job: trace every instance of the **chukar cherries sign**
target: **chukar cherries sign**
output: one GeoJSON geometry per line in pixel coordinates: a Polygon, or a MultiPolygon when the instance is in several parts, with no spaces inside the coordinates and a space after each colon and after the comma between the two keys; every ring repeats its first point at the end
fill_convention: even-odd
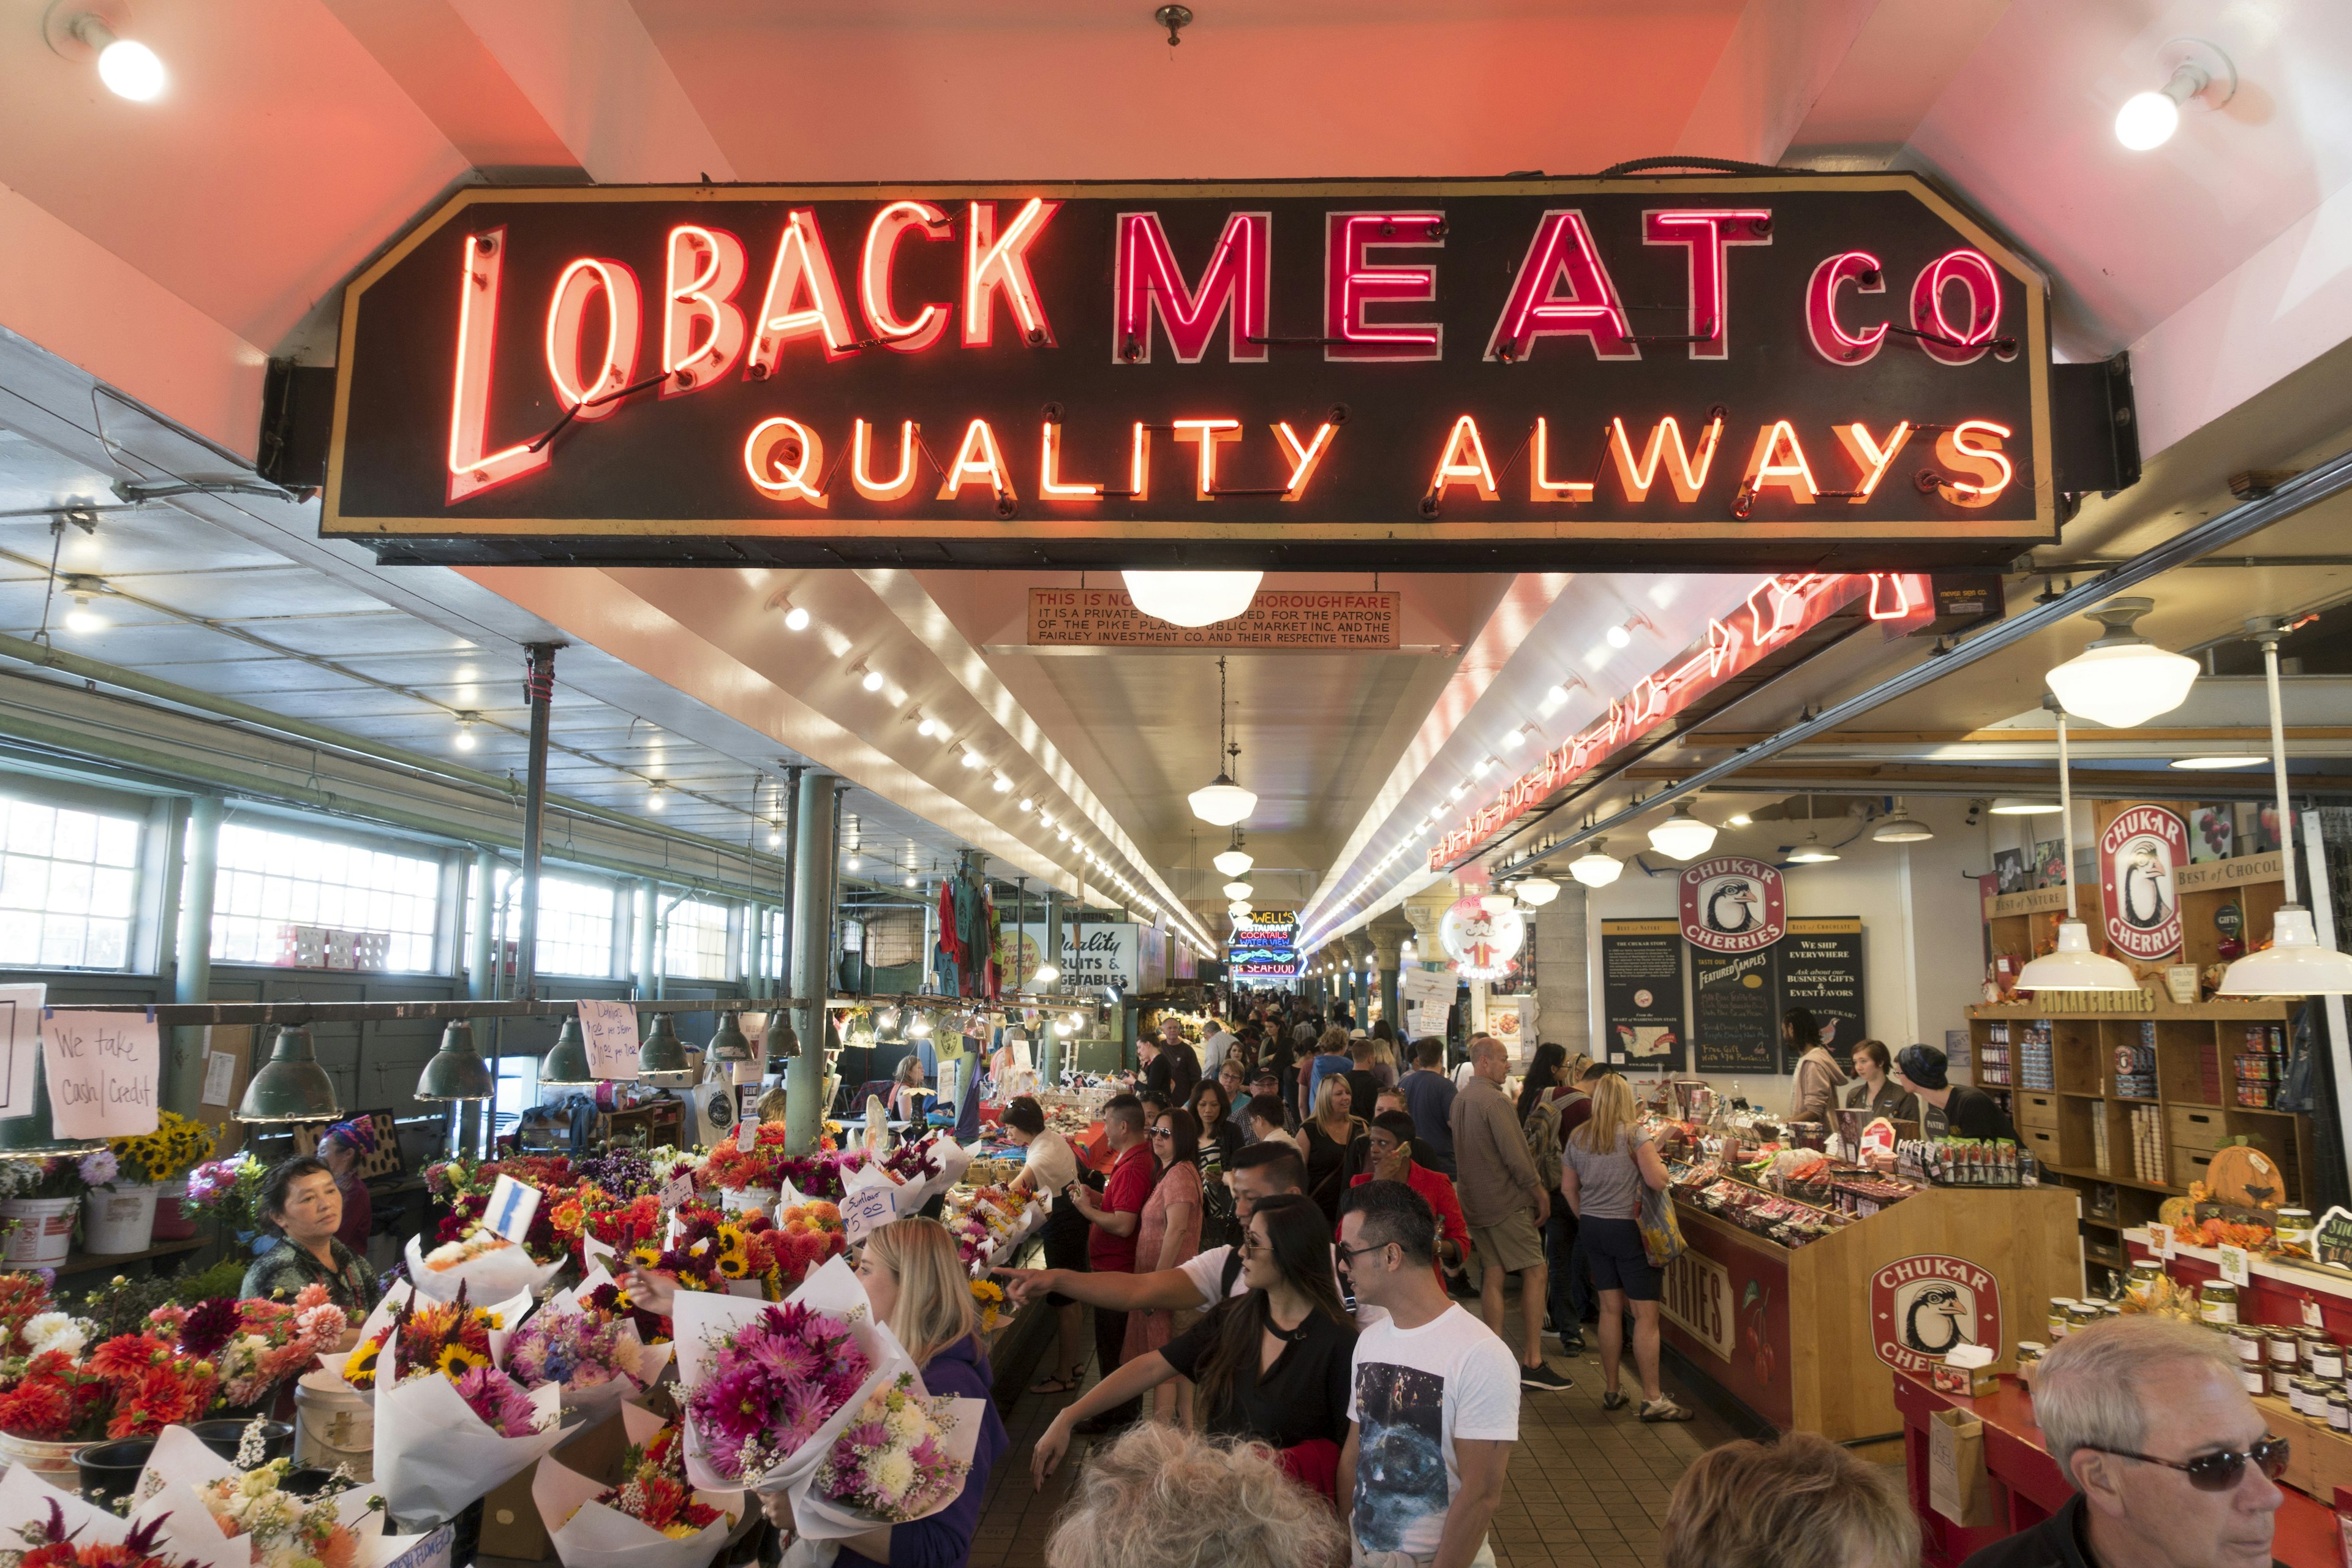
{"type": "Polygon", "coordinates": [[[2174,872],[2189,859],[2186,826],[2179,815],[2160,806],[2139,805],[2122,810],[2108,825],[2099,838],[2099,862],[2105,941],[2110,949],[2126,959],[2147,963],[2177,952],[2184,940],[2174,872]]]}
{"type": "Polygon", "coordinates": [[[1682,934],[1693,947],[1710,953],[1744,954],[1769,947],[1783,939],[1787,923],[1784,884],[1780,870],[1769,864],[1743,857],[1714,857],[1686,868],[1679,879],[1679,917],[1682,934]]]}
{"type": "Polygon", "coordinates": [[[1988,1346],[1998,1359],[2004,1348],[1999,1284],[1990,1271],[1968,1260],[1939,1254],[1920,1254],[1889,1263],[1872,1276],[1870,1300],[1874,1346],[1879,1358],[1891,1367],[1922,1376],[1948,1352],[1962,1345],[1988,1346]]]}

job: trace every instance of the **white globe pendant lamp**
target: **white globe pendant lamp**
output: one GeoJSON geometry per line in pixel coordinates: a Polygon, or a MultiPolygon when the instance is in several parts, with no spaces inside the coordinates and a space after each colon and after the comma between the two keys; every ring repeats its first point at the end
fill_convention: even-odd
{"type": "Polygon", "coordinates": [[[1660,854],[1678,861],[1689,861],[1706,852],[1714,843],[1718,829],[1692,816],[1687,800],[1677,803],[1672,816],[1649,831],[1650,846],[1660,854]]]}
{"type": "Polygon", "coordinates": [[[2067,743],[2066,709],[2053,704],[2056,727],[2067,914],[2056,931],[2056,951],[2030,961],[2018,974],[2014,988],[2022,991],[2137,991],[2142,987],[2131,970],[2118,960],[2092,951],[2087,930],[2077,912],[2074,869],[2074,857],[2067,743]]]}
{"type": "Polygon", "coordinates": [[[2274,913],[2272,945],[2234,961],[2225,972],[2218,994],[2231,996],[2298,996],[2352,994],[2352,956],[2319,942],[2312,912],[2298,900],[2292,818],[2288,805],[2278,647],[2284,630],[2277,620],[2265,618],[2250,624],[2250,632],[2263,647],[2285,901],[2274,913]]]}
{"type": "Polygon", "coordinates": [[[1149,616],[1188,627],[1202,626],[1234,618],[1248,610],[1264,574],[1256,571],[1233,572],[1128,571],[1121,574],[1135,607],[1149,616]]]}
{"type": "Polygon", "coordinates": [[[1237,759],[1240,749],[1238,742],[1228,744],[1225,739],[1227,660],[1221,656],[1218,662],[1220,675],[1219,752],[1230,761],[1211,784],[1190,793],[1187,802],[1196,817],[1213,826],[1232,826],[1246,819],[1255,810],[1258,796],[1238,785],[1231,776],[1230,767],[1237,759]]]}
{"type": "Polygon", "coordinates": [[[1240,878],[1254,866],[1254,858],[1242,846],[1241,834],[1236,826],[1234,832],[1230,847],[1213,857],[1212,863],[1219,872],[1230,878],[1240,878]]]}
{"type": "Polygon", "coordinates": [[[1508,912],[1517,907],[1516,897],[1510,891],[1487,892],[1480,896],[1478,901],[1482,910],[1488,913],[1498,914],[1508,912]]]}
{"type": "Polygon", "coordinates": [[[1237,902],[1250,899],[1254,891],[1253,885],[1247,882],[1236,880],[1225,883],[1222,889],[1225,896],[1237,902]]]}
{"type": "Polygon", "coordinates": [[[2134,631],[2132,623],[2153,608],[2153,600],[2142,597],[2121,597],[2110,600],[2084,617],[2100,623],[2105,633],[2075,658],[2046,673],[2049,686],[2067,712],[2112,728],[2131,728],[2178,707],[2187,697],[2200,668],[2194,659],[2159,648],[2134,631]]]}
{"type": "Polygon", "coordinates": [[[1622,870],[1622,861],[1605,853],[1606,837],[1593,839],[1585,854],[1570,863],[1568,868],[1572,878],[1580,884],[1590,889],[1606,888],[1617,880],[1622,870]]]}
{"type": "Polygon", "coordinates": [[[1515,884],[1514,889],[1518,899],[1528,906],[1539,908],[1556,900],[1561,889],[1556,881],[1541,876],[1532,876],[1521,879],[1515,884]]]}

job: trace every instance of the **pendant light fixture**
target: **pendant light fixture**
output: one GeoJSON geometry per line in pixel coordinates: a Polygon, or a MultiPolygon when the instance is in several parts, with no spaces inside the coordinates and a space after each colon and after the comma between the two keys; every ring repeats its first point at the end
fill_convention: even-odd
{"type": "Polygon", "coordinates": [[[1591,841],[1585,854],[1570,863],[1568,868],[1573,879],[1589,889],[1606,888],[1618,879],[1622,870],[1622,861],[1605,853],[1606,837],[1598,837],[1591,841]]]}
{"type": "Polygon", "coordinates": [[[470,1021],[454,1019],[446,1026],[439,1047],[427,1062],[412,1097],[419,1101],[451,1101],[493,1098],[496,1076],[476,1049],[470,1021]]]}
{"type": "Polygon", "coordinates": [[[538,1080],[542,1087],[577,1087],[592,1085],[596,1081],[585,1049],[584,1037],[575,1015],[563,1022],[556,1043],[540,1062],[538,1080]]]}
{"type": "Polygon", "coordinates": [[[2033,816],[2053,814],[2062,809],[2059,801],[2037,796],[2000,796],[1993,799],[1988,809],[1991,816],[2033,816]]]}
{"type": "Polygon", "coordinates": [[[780,1007],[771,1012],[763,1041],[763,1049],[767,1066],[772,1068],[782,1068],[801,1054],[801,1045],[788,1011],[780,1007]]]}
{"type": "Polygon", "coordinates": [[[1934,837],[1933,831],[1908,815],[1901,797],[1895,797],[1893,813],[1880,822],[1872,836],[1874,842],[1899,844],[1926,841],[1934,837]]]}
{"type": "Polygon", "coordinates": [[[640,1080],[656,1083],[683,1083],[691,1078],[691,1070],[683,1044],[667,1012],[654,1015],[639,1050],[638,1069],[640,1080]]]}
{"type": "MultiPolygon", "coordinates": [[[[1239,786],[1231,776],[1230,767],[1222,770],[1211,784],[1192,792],[1187,799],[1195,816],[1213,826],[1234,826],[1248,818],[1257,804],[1257,795],[1239,786]]],[[[1236,766],[1240,748],[1237,742],[1227,744],[1225,732],[1227,666],[1226,658],[1219,657],[1218,665],[1220,678],[1219,753],[1236,766]]]]}
{"type": "Polygon", "coordinates": [[[336,1120],[342,1114],[332,1079],[318,1062],[310,1031],[305,1026],[289,1026],[280,1028],[270,1061],[254,1075],[234,1117],[240,1122],[279,1122],[336,1120]]]}
{"type": "Polygon", "coordinates": [[[1517,908],[1517,900],[1510,891],[1487,892],[1480,896],[1478,901],[1482,910],[1490,914],[1500,914],[1509,912],[1517,908]]]}
{"type": "Polygon", "coordinates": [[[1264,574],[1260,572],[1202,572],[1124,571],[1121,575],[1135,607],[1144,615],[1177,625],[1196,628],[1236,617],[1248,610],[1264,574]]]}
{"type": "Polygon", "coordinates": [[[1233,828],[1230,847],[1213,857],[1212,863],[1219,872],[1230,878],[1239,879],[1254,866],[1254,858],[1243,847],[1243,837],[1238,826],[1233,828]]]}
{"type": "Polygon", "coordinates": [[[2272,945],[2234,961],[2224,973],[2218,994],[2233,996],[2296,996],[2352,994],[2352,956],[2319,943],[2311,910],[2298,901],[2293,825],[2288,801],[2278,648],[2285,628],[2275,619],[2265,618],[2250,624],[2250,634],[2263,647],[2284,899],[2274,914],[2272,945]]]}
{"type": "Polygon", "coordinates": [[[730,1064],[748,1062],[753,1059],[754,1054],[749,1039],[742,1032],[735,1014],[731,1012],[720,1013],[712,1036],[706,1048],[706,1060],[725,1062],[730,1064]]]}
{"type": "Polygon", "coordinates": [[[1517,897],[1527,905],[1539,908],[1556,900],[1561,889],[1556,881],[1541,876],[1531,876],[1520,879],[1513,886],[1517,897]]]}
{"type": "MultiPolygon", "coordinates": [[[[1806,840],[1788,854],[1787,862],[1793,865],[1812,865],[1834,862],[1842,858],[1835,851],[1821,844],[1817,830],[1809,831],[1806,840]]],[[[1806,807],[1806,820],[1811,823],[1814,816],[1813,797],[1808,795],[1805,798],[1806,807]]]]}
{"type": "Polygon", "coordinates": [[[2014,989],[2027,991],[2137,991],[2142,987],[2127,965],[2114,958],[2092,952],[2087,929],[2078,915],[2074,872],[2074,850],[2068,763],[2066,709],[2053,700],[2060,777],[2060,801],[2063,843],[2066,916],[2058,928],[2056,951],[2029,962],[2018,973],[2014,989]]]}
{"type": "Polygon", "coordinates": [[[2185,700],[2200,669],[2196,660],[2158,648],[2134,630],[2134,623],[2154,607],[2152,599],[2127,595],[2110,600],[2084,617],[2100,623],[2105,633],[2076,657],[2047,672],[2049,688],[2068,712],[2112,728],[2129,728],[2179,707],[2185,700]]]}
{"type": "Polygon", "coordinates": [[[1238,902],[1249,900],[1254,892],[1254,885],[1245,881],[1234,880],[1223,884],[1222,890],[1228,899],[1238,902]]]}
{"type": "Polygon", "coordinates": [[[1692,816],[1688,801],[1678,802],[1673,814],[1666,821],[1651,829],[1648,837],[1651,847],[1662,855],[1678,861],[1689,861],[1706,853],[1713,845],[1718,830],[1692,816]]]}

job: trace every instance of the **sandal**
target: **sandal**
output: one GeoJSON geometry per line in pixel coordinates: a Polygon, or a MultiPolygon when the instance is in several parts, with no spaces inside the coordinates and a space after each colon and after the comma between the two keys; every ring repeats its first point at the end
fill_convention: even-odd
{"type": "Polygon", "coordinates": [[[1052,1376],[1030,1386],[1027,1392],[1035,1394],[1053,1396],[1075,1393],[1080,1385],[1076,1383],[1055,1376],[1052,1376]]]}
{"type": "Polygon", "coordinates": [[[1628,1396],[1618,1391],[1604,1392],[1601,1405],[1604,1411],[1614,1411],[1623,1408],[1631,1403],[1628,1396]]]}
{"type": "Polygon", "coordinates": [[[1644,1404],[1640,1412],[1640,1420],[1645,1423],[1687,1422],[1693,1419],[1693,1413],[1676,1403],[1669,1396],[1662,1395],[1659,1399],[1644,1404]]]}

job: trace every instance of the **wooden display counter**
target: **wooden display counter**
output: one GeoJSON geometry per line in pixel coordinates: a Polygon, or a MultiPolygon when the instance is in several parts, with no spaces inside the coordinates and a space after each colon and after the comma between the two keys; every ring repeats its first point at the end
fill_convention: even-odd
{"type": "Polygon", "coordinates": [[[1662,1301],[1662,1335],[1686,1365],[1774,1428],[1812,1431],[1841,1442],[1892,1437],[1901,1431],[1892,1373],[1900,1367],[1920,1373],[1955,1342],[1994,1346],[1997,1366],[2012,1368],[2018,1340],[2042,1340],[2048,1300],[2080,1293],[2084,1279],[2074,1193],[2046,1185],[2033,1188],[1927,1188],[1880,1213],[1792,1250],[1676,1196],[1677,1214],[1689,1250],[1667,1269],[1662,1301]]]}

